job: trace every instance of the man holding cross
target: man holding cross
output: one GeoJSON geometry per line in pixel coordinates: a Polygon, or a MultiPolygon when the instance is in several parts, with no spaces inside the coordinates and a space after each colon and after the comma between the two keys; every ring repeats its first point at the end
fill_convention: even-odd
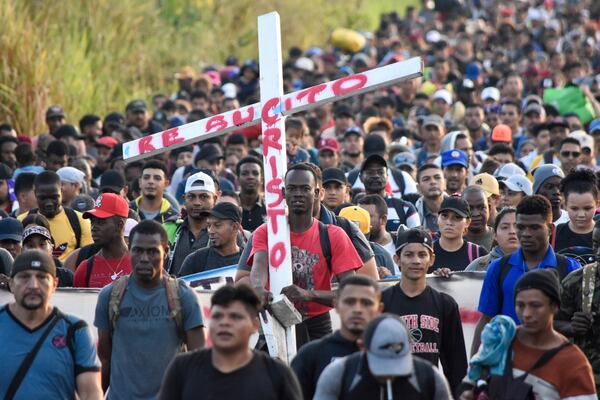
{"type": "MultiPolygon", "coordinates": [[[[334,275],[340,280],[346,276],[351,275],[362,266],[362,262],[348,237],[342,229],[334,225],[324,225],[313,217],[313,209],[314,197],[319,195],[314,170],[305,164],[297,164],[290,167],[285,176],[284,197],[289,210],[289,220],[292,260],[293,284],[283,288],[282,293],[288,297],[306,318],[302,323],[296,326],[298,347],[307,342],[324,336],[332,332],[331,322],[329,312],[333,303],[334,293],[331,289],[331,280],[334,275]],[[329,258],[323,246],[327,242],[329,246],[329,258]]],[[[267,224],[263,224],[255,232],[253,238],[253,248],[248,262],[253,266],[250,276],[252,285],[267,301],[270,296],[268,274],[269,260],[267,238],[267,224]]]]}

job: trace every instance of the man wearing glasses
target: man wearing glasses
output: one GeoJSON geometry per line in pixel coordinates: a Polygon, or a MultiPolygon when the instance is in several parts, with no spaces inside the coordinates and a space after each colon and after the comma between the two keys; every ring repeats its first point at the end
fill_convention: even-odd
{"type": "Polygon", "coordinates": [[[566,176],[567,174],[577,167],[582,161],[582,151],[580,142],[576,138],[568,137],[561,141],[559,154],[559,158],[561,163],[561,167],[566,176]]]}

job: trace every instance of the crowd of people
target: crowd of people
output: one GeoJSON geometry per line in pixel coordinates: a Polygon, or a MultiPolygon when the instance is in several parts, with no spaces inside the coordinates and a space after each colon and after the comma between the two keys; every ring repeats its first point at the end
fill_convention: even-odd
{"type": "Polygon", "coordinates": [[[123,161],[123,143],[259,101],[259,63],[230,56],[222,66],[184,67],[176,75],[178,91],[130,101],[122,112],[81,116],[78,122],[57,104],[46,109],[47,133],[16,132],[8,122],[0,125],[0,289],[11,290],[15,301],[0,307],[0,361],[0,395],[6,399],[54,398],[109,399],[484,399],[596,399],[600,384],[600,276],[595,259],[600,256],[600,6],[592,0],[442,1],[382,16],[377,31],[332,36],[333,47],[291,48],[282,68],[286,93],[417,56],[424,60],[424,76],[298,113],[284,121],[288,170],[282,177],[292,252],[293,283],[281,290],[303,317],[295,328],[298,352],[289,366],[267,356],[263,337],[252,350],[249,339],[260,331],[260,317],[277,293],[269,293],[269,251],[260,124],[134,162],[123,161]],[[457,300],[428,285],[427,274],[450,280],[460,271],[479,272],[484,277],[478,305],[480,316],[472,343],[466,343],[457,300]],[[79,318],[49,305],[57,287],[100,288],[93,324],[97,335],[79,318]],[[228,266],[236,266],[234,282],[215,291],[209,304],[200,304],[192,288],[180,278],[228,266]],[[331,312],[339,314],[340,328],[333,331],[331,312]]]}

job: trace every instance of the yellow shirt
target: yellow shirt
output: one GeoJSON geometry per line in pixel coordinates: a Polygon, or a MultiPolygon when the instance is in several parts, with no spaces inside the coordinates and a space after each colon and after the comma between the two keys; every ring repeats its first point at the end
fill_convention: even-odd
{"type": "MultiPolygon", "coordinates": [[[[50,228],[50,232],[55,242],[54,252],[54,256],[64,263],[69,254],[75,250],[77,242],[75,234],[64,209],[61,212],[52,218],[46,217],[49,223],[50,228]]],[[[81,234],[80,247],[93,243],[91,235],[91,225],[89,219],[83,219],[81,213],[75,211],[79,220],[81,228],[81,234]]],[[[29,213],[25,213],[18,216],[17,218],[22,221],[29,213]]]]}

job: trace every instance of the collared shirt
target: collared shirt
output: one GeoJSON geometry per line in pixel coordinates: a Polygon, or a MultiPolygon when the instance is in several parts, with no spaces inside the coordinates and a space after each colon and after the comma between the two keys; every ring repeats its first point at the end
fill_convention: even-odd
{"type": "MultiPolygon", "coordinates": [[[[499,314],[503,314],[512,318],[518,326],[520,323],[515,310],[514,295],[514,290],[516,283],[521,276],[530,270],[524,259],[522,249],[519,249],[509,257],[508,262],[511,266],[502,283],[502,287],[498,289],[498,282],[500,275],[502,259],[497,259],[490,264],[486,273],[481,292],[478,311],[490,317],[493,317],[499,314]],[[502,292],[502,304],[500,304],[500,289],[502,292]]],[[[551,246],[548,246],[548,250],[540,263],[531,269],[557,268],[556,256],[551,246]]],[[[567,258],[567,273],[574,271],[580,267],[579,263],[571,258],[567,258]]]]}
{"type": "Polygon", "coordinates": [[[256,202],[250,210],[243,209],[242,216],[242,227],[246,230],[252,232],[262,224],[266,219],[266,208],[263,197],[259,195],[256,202]]]}

